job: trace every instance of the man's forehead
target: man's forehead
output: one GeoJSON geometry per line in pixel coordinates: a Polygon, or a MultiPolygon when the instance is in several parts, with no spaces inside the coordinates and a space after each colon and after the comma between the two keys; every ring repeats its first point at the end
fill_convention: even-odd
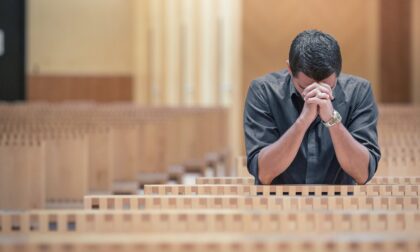
{"type": "Polygon", "coordinates": [[[329,76],[326,78],[320,81],[317,81],[309,77],[302,72],[299,72],[296,77],[300,82],[301,85],[309,85],[315,82],[321,82],[329,84],[333,84],[333,83],[336,79],[336,74],[334,73],[329,76]]]}

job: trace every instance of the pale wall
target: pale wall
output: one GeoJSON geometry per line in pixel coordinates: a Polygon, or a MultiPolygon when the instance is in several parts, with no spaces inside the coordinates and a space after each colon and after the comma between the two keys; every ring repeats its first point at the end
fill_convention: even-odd
{"type": "Polygon", "coordinates": [[[28,0],[28,64],[27,73],[56,74],[131,74],[132,70],[132,1],[125,0],[28,0]]]}

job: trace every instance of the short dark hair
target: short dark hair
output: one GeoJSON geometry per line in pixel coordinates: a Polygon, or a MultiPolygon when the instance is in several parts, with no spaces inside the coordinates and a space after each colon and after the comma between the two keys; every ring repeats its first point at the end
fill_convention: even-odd
{"type": "Polygon", "coordinates": [[[291,45],[289,53],[289,63],[293,76],[295,76],[300,72],[302,72],[309,77],[316,81],[320,81],[335,73],[338,78],[341,71],[342,63],[340,48],[337,41],[330,35],[317,30],[306,30],[296,36],[291,45]]]}

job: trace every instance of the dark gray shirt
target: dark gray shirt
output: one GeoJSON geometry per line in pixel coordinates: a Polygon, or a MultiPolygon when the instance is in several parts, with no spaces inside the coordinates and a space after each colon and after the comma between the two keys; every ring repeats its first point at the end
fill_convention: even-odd
{"type": "MultiPolygon", "coordinates": [[[[262,149],[278,140],[291,126],[299,116],[304,104],[303,99],[294,86],[287,70],[268,74],[253,81],[249,88],[244,111],[244,126],[247,157],[247,166],[249,171],[255,178],[255,184],[261,184],[258,178],[258,155],[262,149]]],[[[329,131],[322,123],[318,116],[306,132],[296,156],[290,166],[273,180],[271,184],[355,184],[355,180],[341,168],[336,156],[329,131]]],[[[376,126],[378,114],[371,87],[367,80],[352,75],[340,74],[333,92],[335,98],[332,102],[334,109],[339,112],[342,117],[342,122],[352,136],[369,150],[369,181],[375,174],[380,156],[380,151],[377,140],[377,130],[376,126]]]]}

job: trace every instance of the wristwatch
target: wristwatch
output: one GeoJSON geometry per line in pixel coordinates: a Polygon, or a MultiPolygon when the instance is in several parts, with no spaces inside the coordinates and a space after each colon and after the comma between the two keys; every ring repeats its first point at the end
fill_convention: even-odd
{"type": "Polygon", "coordinates": [[[324,127],[325,125],[328,129],[329,128],[341,122],[342,118],[340,114],[335,110],[334,109],[333,114],[332,118],[329,121],[325,122],[323,120],[324,127]]]}

